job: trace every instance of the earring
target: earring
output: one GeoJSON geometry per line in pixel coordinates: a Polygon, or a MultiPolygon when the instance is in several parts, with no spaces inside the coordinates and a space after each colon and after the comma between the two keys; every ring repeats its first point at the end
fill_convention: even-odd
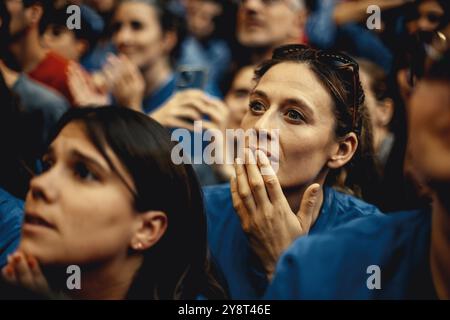
{"type": "Polygon", "coordinates": [[[142,249],[143,246],[141,242],[139,242],[135,244],[135,249],[142,249]]]}

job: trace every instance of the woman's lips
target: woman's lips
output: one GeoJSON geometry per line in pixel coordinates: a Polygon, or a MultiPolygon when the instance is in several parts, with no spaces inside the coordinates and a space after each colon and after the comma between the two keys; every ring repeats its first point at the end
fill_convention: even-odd
{"type": "Polygon", "coordinates": [[[43,218],[39,214],[26,212],[24,220],[24,227],[30,226],[31,227],[42,227],[47,228],[56,229],[55,225],[47,220],[43,218]]]}

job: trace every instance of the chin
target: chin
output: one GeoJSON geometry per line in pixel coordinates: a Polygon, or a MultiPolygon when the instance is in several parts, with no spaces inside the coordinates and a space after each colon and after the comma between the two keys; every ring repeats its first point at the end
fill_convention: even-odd
{"type": "Polygon", "coordinates": [[[263,39],[264,35],[257,34],[253,34],[249,32],[245,32],[239,36],[239,42],[244,46],[254,48],[262,48],[270,46],[268,43],[267,39],[263,39]]]}

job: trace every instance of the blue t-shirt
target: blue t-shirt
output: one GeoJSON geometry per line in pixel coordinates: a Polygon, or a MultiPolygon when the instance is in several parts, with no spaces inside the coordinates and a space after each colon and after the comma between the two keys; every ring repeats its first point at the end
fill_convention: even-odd
{"type": "MultiPolygon", "coordinates": [[[[267,278],[256,255],[252,252],[246,236],[242,229],[239,218],[233,207],[230,188],[229,184],[203,188],[208,224],[208,239],[211,252],[223,273],[228,285],[232,299],[257,299],[263,296],[268,283],[267,278]]],[[[376,214],[383,215],[377,208],[354,197],[338,192],[331,188],[324,188],[324,201],[318,218],[310,230],[309,235],[323,233],[335,227],[360,217],[376,214]]]]}
{"type": "Polygon", "coordinates": [[[19,244],[21,232],[21,228],[24,214],[23,201],[17,199],[2,189],[0,187],[0,268],[7,264],[6,263],[7,256],[16,250],[19,244]]]}
{"type": "Polygon", "coordinates": [[[272,299],[435,299],[436,295],[432,280],[429,263],[431,224],[431,213],[422,211],[394,213],[390,215],[368,217],[354,221],[329,233],[299,239],[283,254],[278,263],[274,278],[264,298],[272,299]]]}

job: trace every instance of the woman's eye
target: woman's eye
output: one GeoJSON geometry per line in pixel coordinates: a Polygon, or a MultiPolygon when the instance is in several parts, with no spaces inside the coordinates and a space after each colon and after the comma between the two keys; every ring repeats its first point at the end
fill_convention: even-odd
{"type": "Polygon", "coordinates": [[[263,104],[259,102],[250,102],[250,110],[254,113],[261,113],[265,111],[265,108],[263,104]]]}
{"type": "Polygon", "coordinates": [[[143,26],[141,22],[136,21],[132,21],[131,24],[132,29],[134,30],[138,30],[142,29],[143,26]]]}
{"type": "Polygon", "coordinates": [[[74,168],[74,172],[76,176],[82,180],[93,181],[98,181],[99,179],[97,175],[96,175],[91,171],[89,169],[84,163],[77,163],[74,168]]]}
{"type": "Polygon", "coordinates": [[[43,160],[41,161],[42,171],[42,172],[46,172],[46,171],[50,170],[50,169],[53,165],[54,164],[52,160],[48,159],[43,160]]]}
{"type": "Polygon", "coordinates": [[[302,113],[299,112],[295,110],[288,110],[285,114],[289,119],[290,120],[298,122],[303,121],[305,121],[305,118],[302,113]]]}

